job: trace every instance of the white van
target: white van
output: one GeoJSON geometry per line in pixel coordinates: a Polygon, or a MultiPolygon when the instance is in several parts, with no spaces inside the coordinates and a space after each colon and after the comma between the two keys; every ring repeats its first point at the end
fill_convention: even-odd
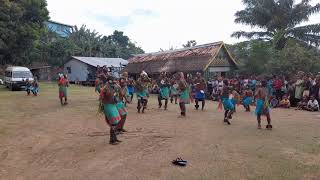
{"type": "Polygon", "coordinates": [[[28,79],[32,82],[34,79],[32,74],[30,70],[27,68],[26,67],[12,66],[13,67],[8,67],[5,71],[5,77],[4,82],[6,87],[10,89],[11,91],[15,89],[20,89],[25,88],[26,83],[26,79],[28,79]]]}

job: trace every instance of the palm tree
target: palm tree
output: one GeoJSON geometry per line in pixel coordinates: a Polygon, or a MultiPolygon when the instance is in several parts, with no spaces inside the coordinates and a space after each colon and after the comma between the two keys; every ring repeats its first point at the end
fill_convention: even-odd
{"type": "Polygon", "coordinates": [[[288,39],[294,39],[309,45],[320,46],[320,23],[302,26],[298,26],[300,23],[308,21],[310,16],[320,12],[320,2],[313,6],[309,4],[311,0],[303,0],[299,3],[295,4],[295,0],[243,0],[243,2],[246,7],[245,9],[240,11],[236,12],[235,17],[236,15],[235,23],[239,23],[252,26],[250,27],[257,27],[261,29],[261,31],[248,32],[242,31],[233,32],[232,37],[236,37],[238,38],[243,37],[251,39],[253,38],[258,39],[268,40],[272,40],[276,49],[283,49],[287,43],[288,39]]]}

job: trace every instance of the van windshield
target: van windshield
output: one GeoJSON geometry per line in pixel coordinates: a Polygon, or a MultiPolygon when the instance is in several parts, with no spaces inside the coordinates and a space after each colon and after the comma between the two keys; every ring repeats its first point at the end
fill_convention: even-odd
{"type": "Polygon", "coordinates": [[[25,71],[14,71],[13,74],[13,76],[11,77],[16,78],[32,78],[32,76],[31,72],[25,71]]]}

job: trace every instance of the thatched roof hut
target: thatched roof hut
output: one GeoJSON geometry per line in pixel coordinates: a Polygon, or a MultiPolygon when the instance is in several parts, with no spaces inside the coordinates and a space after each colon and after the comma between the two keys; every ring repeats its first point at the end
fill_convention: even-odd
{"type": "Polygon", "coordinates": [[[152,75],[157,75],[162,72],[166,72],[173,73],[181,71],[191,73],[200,72],[204,73],[206,78],[208,78],[214,74],[226,75],[225,73],[233,69],[237,68],[237,61],[232,57],[227,48],[223,42],[218,42],[214,43],[207,44],[186,48],[154,53],[140,54],[136,55],[128,60],[128,65],[123,69],[132,75],[137,75],[143,70],[152,75]]]}

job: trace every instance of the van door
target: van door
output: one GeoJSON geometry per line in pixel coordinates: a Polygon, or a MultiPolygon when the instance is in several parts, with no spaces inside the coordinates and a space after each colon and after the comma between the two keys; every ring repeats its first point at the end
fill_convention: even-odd
{"type": "Polygon", "coordinates": [[[4,84],[5,82],[5,86],[9,88],[10,85],[12,81],[12,72],[10,71],[5,71],[5,77],[4,82],[5,80],[4,84]]]}

